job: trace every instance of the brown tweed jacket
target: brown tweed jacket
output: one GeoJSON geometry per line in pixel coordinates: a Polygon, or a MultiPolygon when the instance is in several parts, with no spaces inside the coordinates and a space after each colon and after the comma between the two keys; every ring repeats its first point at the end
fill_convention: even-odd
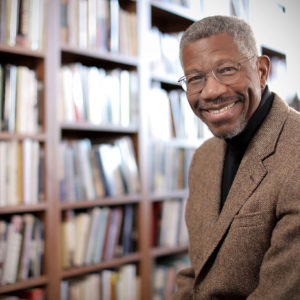
{"type": "Polygon", "coordinates": [[[225,143],[222,139],[213,138],[206,142],[196,151],[191,164],[189,176],[189,195],[186,211],[186,218],[190,241],[190,255],[192,267],[179,272],[177,277],[178,291],[171,299],[221,300],[225,299],[232,300],[242,299],[255,300],[300,300],[300,114],[288,107],[285,102],[276,95],[270,112],[248,146],[221,213],[220,206],[221,179],[225,150],[225,143]]]}

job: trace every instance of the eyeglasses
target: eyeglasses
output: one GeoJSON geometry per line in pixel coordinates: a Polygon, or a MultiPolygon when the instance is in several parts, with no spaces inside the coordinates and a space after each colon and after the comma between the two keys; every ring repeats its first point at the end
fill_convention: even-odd
{"type": "Polygon", "coordinates": [[[246,59],[240,62],[237,62],[230,60],[223,61],[211,70],[207,72],[199,72],[185,76],[182,76],[178,81],[181,85],[184,91],[191,95],[202,91],[204,87],[207,80],[208,75],[212,72],[213,77],[219,82],[223,84],[231,84],[235,82],[240,78],[240,74],[241,66],[256,56],[251,57],[246,59]]]}

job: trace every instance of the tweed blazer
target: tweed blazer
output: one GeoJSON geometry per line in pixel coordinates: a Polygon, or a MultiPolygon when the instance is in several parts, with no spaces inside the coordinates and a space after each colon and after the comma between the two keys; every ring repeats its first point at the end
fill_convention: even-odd
{"type": "Polygon", "coordinates": [[[172,296],[172,300],[212,300],[235,300],[239,299],[258,300],[300,300],[300,114],[293,110],[281,99],[275,95],[271,110],[251,141],[242,160],[224,205],[220,213],[221,183],[226,144],[223,140],[215,138],[210,139],[197,149],[191,163],[189,174],[189,194],[185,216],[189,234],[190,244],[189,253],[191,261],[191,268],[180,271],[177,276],[178,291],[172,296]]]}

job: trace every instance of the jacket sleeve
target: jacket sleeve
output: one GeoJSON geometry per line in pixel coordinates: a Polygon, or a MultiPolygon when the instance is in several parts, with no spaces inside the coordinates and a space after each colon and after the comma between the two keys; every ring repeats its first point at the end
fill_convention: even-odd
{"type": "Polygon", "coordinates": [[[177,290],[175,294],[171,297],[171,300],[192,300],[193,296],[194,275],[194,271],[193,268],[187,268],[179,271],[177,275],[176,281],[177,285],[177,290]]]}
{"type": "Polygon", "coordinates": [[[300,168],[298,167],[291,173],[286,176],[286,180],[282,185],[281,191],[278,197],[277,208],[276,207],[277,222],[272,234],[270,246],[265,255],[262,262],[259,275],[259,282],[257,287],[247,298],[247,300],[280,300],[284,299],[295,300],[300,300],[300,168]]]}

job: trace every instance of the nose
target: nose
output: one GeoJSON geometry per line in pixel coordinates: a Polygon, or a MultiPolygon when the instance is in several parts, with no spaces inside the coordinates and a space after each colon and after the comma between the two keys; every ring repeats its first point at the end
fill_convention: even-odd
{"type": "Polygon", "coordinates": [[[211,73],[207,75],[205,84],[201,92],[201,98],[208,100],[217,98],[218,97],[227,91],[227,86],[224,84],[218,81],[212,73],[211,71],[211,73]]]}

